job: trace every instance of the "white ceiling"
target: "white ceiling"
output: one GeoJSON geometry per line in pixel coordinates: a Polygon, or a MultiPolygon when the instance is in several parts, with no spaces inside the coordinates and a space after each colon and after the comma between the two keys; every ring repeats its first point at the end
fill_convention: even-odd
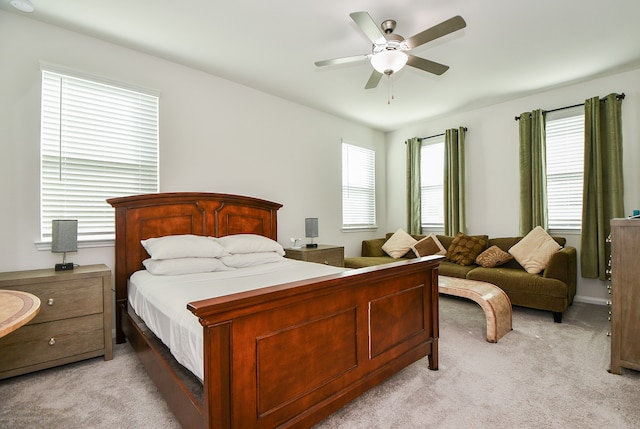
{"type": "Polygon", "coordinates": [[[0,0],[0,8],[139,50],[216,75],[283,98],[362,123],[384,131],[395,130],[410,122],[485,106],[561,85],[640,67],[640,0],[631,0],[370,0],[366,1],[240,0],[227,1],[211,0],[32,0],[36,10],[29,14],[17,11],[8,0],[0,0]],[[348,15],[355,11],[367,11],[377,23],[389,18],[397,21],[396,33],[406,38],[458,14],[468,23],[466,28],[414,49],[412,54],[451,66],[441,77],[408,66],[388,79],[384,76],[376,89],[363,89],[372,69],[368,61],[317,69],[313,61],[370,53],[370,43],[348,15]],[[395,98],[388,103],[391,92],[395,98]]]}

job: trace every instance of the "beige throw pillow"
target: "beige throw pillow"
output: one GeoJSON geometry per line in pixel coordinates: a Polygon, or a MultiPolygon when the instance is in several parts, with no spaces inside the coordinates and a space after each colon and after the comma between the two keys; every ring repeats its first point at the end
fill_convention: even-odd
{"type": "Polygon", "coordinates": [[[499,266],[513,259],[513,256],[507,252],[504,251],[497,246],[493,245],[483,252],[476,258],[475,263],[484,267],[491,268],[499,266]]]}
{"type": "Polygon", "coordinates": [[[432,255],[446,255],[446,250],[437,238],[435,234],[431,233],[431,234],[412,245],[411,248],[413,250],[417,257],[420,257],[432,255]]]}
{"type": "Polygon", "coordinates": [[[552,255],[562,248],[542,227],[537,226],[520,241],[509,249],[509,253],[514,257],[519,264],[523,266],[528,273],[535,274],[539,273],[545,269],[552,255]]]}
{"type": "Polygon", "coordinates": [[[417,241],[402,229],[400,228],[383,244],[382,249],[390,256],[394,258],[399,258],[405,255],[410,249],[417,241]]]}

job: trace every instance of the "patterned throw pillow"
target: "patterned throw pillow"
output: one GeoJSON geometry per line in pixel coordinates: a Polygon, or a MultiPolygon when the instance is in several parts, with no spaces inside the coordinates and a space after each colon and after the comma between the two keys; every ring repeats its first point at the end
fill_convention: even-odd
{"type": "Polygon", "coordinates": [[[418,257],[433,255],[445,255],[447,250],[443,246],[438,239],[435,234],[431,233],[426,237],[414,244],[411,248],[418,257]]]}
{"type": "Polygon", "coordinates": [[[483,252],[476,258],[475,263],[484,267],[491,268],[499,266],[513,259],[513,256],[507,252],[504,251],[497,246],[493,245],[483,252]]]}
{"type": "Polygon", "coordinates": [[[488,241],[488,237],[484,236],[469,236],[463,233],[459,232],[454,238],[446,254],[446,260],[465,266],[473,264],[477,256],[483,251],[484,251],[488,241]]]}

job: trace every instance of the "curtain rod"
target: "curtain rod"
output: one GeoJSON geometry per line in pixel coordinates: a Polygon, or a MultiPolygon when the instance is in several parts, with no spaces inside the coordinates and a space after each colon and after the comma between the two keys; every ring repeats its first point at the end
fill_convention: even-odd
{"type": "MultiPolygon", "coordinates": [[[[552,112],[559,111],[576,107],[580,106],[584,106],[584,103],[580,103],[578,104],[572,105],[549,110],[543,110],[543,113],[547,113],[552,112]]],[[[625,99],[625,95],[626,94],[622,93],[615,96],[618,100],[622,100],[625,99]]],[[[520,116],[515,116],[515,120],[518,121],[520,118],[520,116]]],[[[603,98],[604,101],[607,98],[603,98]]]]}
{"type": "MultiPolygon", "coordinates": [[[[436,137],[444,136],[446,134],[444,133],[434,135],[425,137],[418,138],[421,140],[423,140],[436,137]]],[[[462,127],[466,133],[467,130],[468,131],[467,127],[462,127]]]]}

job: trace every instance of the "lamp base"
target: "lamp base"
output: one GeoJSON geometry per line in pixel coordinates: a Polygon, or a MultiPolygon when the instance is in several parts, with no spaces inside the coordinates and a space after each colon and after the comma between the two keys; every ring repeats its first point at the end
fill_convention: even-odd
{"type": "Polygon", "coordinates": [[[67,263],[65,263],[55,264],[55,271],[64,271],[73,270],[74,268],[74,264],[71,262],[67,263]]]}
{"type": "Polygon", "coordinates": [[[313,243],[306,244],[306,247],[309,248],[317,248],[318,246],[318,244],[314,243],[313,243]]]}

